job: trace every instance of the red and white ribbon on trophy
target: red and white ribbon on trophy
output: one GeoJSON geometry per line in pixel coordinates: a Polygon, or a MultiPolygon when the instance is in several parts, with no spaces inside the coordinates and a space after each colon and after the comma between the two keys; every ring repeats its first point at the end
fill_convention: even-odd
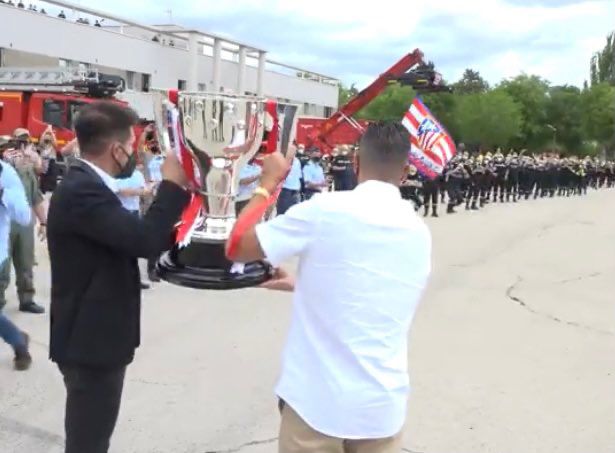
{"type": "MultiPolygon", "coordinates": [[[[227,246],[226,253],[227,258],[232,260],[235,258],[239,244],[243,235],[257,224],[261,222],[266,213],[276,202],[282,189],[283,181],[281,181],[276,189],[269,197],[258,204],[247,207],[242,211],[242,215],[238,218],[231,232],[227,246]]],[[[274,100],[267,100],[265,107],[265,112],[268,117],[268,123],[272,126],[267,132],[267,138],[261,146],[260,153],[265,156],[278,150],[280,136],[280,132],[278,110],[278,103],[274,100]]]]}
{"type": "MultiPolygon", "coordinates": [[[[202,185],[200,171],[196,165],[192,154],[187,147],[185,141],[179,122],[178,97],[178,90],[169,90],[168,97],[174,108],[170,111],[169,126],[173,147],[176,154],[188,178],[190,185],[196,189],[200,189],[202,185]]],[[[191,201],[182,213],[180,221],[177,226],[176,231],[176,243],[178,247],[182,248],[188,245],[194,232],[202,223],[205,217],[205,210],[203,197],[200,193],[192,192],[191,201]]]]}
{"type": "Polygon", "coordinates": [[[277,150],[279,138],[279,124],[278,109],[278,105],[277,101],[272,100],[268,100],[265,106],[265,110],[266,114],[270,117],[271,123],[271,129],[272,130],[268,131],[267,141],[264,147],[265,154],[269,154],[274,152],[277,150]]]}

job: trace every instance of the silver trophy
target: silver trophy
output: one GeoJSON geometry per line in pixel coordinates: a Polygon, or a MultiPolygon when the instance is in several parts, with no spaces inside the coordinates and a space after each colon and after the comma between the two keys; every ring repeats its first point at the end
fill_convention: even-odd
{"type": "Polygon", "coordinates": [[[200,289],[233,289],[258,285],[270,277],[270,266],[265,262],[231,263],[225,256],[225,243],[230,234],[236,219],[235,200],[239,187],[240,171],[256,154],[262,146],[265,129],[265,99],[254,97],[229,95],[220,93],[179,93],[176,105],[171,102],[165,92],[155,92],[154,98],[155,122],[161,148],[168,152],[175,152],[180,135],[194,164],[196,176],[201,185],[197,190],[203,197],[205,214],[190,236],[189,244],[176,245],[159,259],[157,269],[161,278],[172,283],[200,289]]]}

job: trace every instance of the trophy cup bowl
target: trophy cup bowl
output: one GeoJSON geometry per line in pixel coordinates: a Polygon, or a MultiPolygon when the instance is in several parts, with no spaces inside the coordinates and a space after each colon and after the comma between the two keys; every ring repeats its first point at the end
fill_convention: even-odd
{"type": "Polygon", "coordinates": [[[155,121],[161,147],[168,152],[174,152],[178,135],[173,134],[173,112],[176,107],[177,126],[196,169],[195,173],[200,185],[197,191],[203,198],[205,216],[202,222],[196,226],[186,246],[174,245],[172,249],[162,255],[157,264],[157,270],[161,278],[171,283],[199,289],[236,289],[259,285],[271,277],[271,265],[261,261],[242,263],[238,266],[225,257],[225,244],[236,220],[235,199],[238,191],[240,170],[255,156],[261,146],[265,129],[265,98],[214,93],[179,92],[176,106],[161,92],[154,94],[155,121]]]}

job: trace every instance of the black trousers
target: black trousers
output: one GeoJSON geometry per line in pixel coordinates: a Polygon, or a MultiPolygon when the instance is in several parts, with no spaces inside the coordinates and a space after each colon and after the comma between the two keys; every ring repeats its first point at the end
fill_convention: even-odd
{"type": "Polygon", "coordinates": [[[237,201],[235,204],[236,217],[237,216],[239,216],[240,212],[246,207],[250,200],[249,199],[247,200],[241,201],[237,201]]]}
{"type": "Polygon", "coordinates": [[[126,366],[107,370],[77,366],[59,365],[60,371],[62,372],[67,393],[65,419],[65,426],[66,442],[65,453],[108,453],[110,441],[118,416],[124,381],[126,366]]]}
{"type": "Polygon", "coordinates": [[[439,184],[435,181],[425,181],[423,185],[423,202],[427,210],[431,203],[432,208],[437,209],[439,198],[439,184]]]}
{"type": "Polygon", "coordinates": [[[352,172],[346,172],[339,175],[334,175],[334,191],[346,191],[353,190],[356,186],[356,175],[352,172]]]}
{"type": "Polygon", "coordinates": [[[279,197],[277,201],[277,214],[281,215],[285,214],[288,209],[300,201],[300,196],[299,191],[283,188],[280,193],[279,197]]]}

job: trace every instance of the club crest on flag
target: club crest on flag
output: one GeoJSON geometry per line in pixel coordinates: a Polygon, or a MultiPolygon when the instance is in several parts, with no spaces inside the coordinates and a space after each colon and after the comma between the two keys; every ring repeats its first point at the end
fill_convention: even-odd
{"type": "Polygon", "coordinates": [[[413,164],[422,175],[432,180],[442,173],[447,163],[456,153],[456,148],[452,139],[447,132],[423,103],[420,98],[416,97],[409,110],[403,118],[402,123],[408,130],[411,136],[411,140],[409,154],[409,163],[413,164]]]}

